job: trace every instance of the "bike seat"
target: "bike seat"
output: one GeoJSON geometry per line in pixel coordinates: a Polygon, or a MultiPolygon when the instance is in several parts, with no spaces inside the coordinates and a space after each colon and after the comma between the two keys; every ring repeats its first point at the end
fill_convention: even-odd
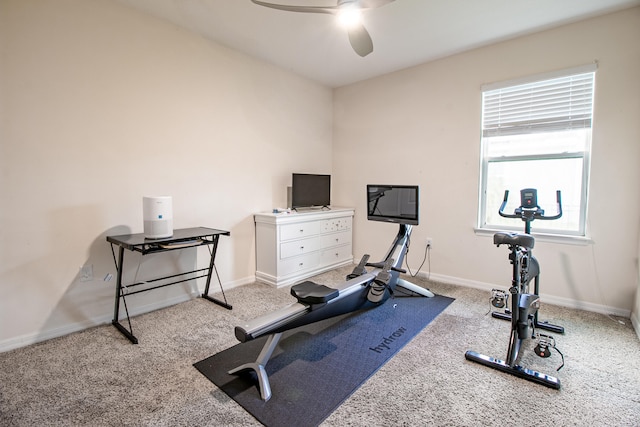
{"type": "Polygon", "coordinates": [[[530,249],[534,247],[535,240],[534,237],[528,234],[512,233],[503,232],[499,232],[494,235],[494,244],[499,245],[503,244],[512,245],[523,247],[530,249]]]}
{"type": "Polygon", "coordinates": [[[311,281],[306,281],[291,287],[291,293],[298,301],[298,302],[310,304],[320,304],[325,303],[335,298],[339,295],[339,290],[327,287],[327,286],[318,284],[311,281]]]}

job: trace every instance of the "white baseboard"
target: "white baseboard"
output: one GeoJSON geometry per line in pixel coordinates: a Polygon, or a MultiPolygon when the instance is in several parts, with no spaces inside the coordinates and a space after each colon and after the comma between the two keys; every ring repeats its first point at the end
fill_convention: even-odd
{"type": "MultiPolygon", "coordinates": [[[[541,293],[540,296],[544,302],[554,305],[570,308],[583,310],[608,315],[613,315],[628,318],[631,316],[631,311],[615,307],[606,306],[602,305],[549,295],[541,293]]],[[[443,275],[433,273],[429,274],[422,272],[417,276],[434,281],[473,288],[490,291],[495,288],[500,288],[500,286],[493,284],[443,275]]],[[[637,333],[639,327],[635,327],[637,333]]]]}
{"type": "MultiPolygon", "coordinates": [[[[80,322],[71,323],[61,327],[49,329],[0,341],[0,353],[34,344],[56,338],[104,324],[110,324],[113,317],[113,312],[108,312],[80,322]]],[[[132,308],[129,313],[130,317],[135,316],[181,303],[201,296],[204,291],[204,285],[198,286],[197,290],[171,298],[132,308]]],[[[253,283],[256,277],[252,276],[246,278],[230,282],[224,283],[224,290],[226,291],[242,285],[253,283]]],[[[212,281],[209,293],[212,295],[220,291],[219,287],[212,281]]]]}
{"type": "Polygon", "coordinates": [[[632,313],[631,318],[630,318],[635,331],[639,339],[640,339],[640,318],[639,320],[635,313],[632,313]]]}
{"type": "MultiPolygon", "coordinates": [[[[98,316],[79,322],[71,323],[61,327],[45,330],[5,340],[0,343],[0,352],[3,352],[56,338],[97,326],[111,323],[113,317],[113,313],[98,316]]],[[[131,317],[187,301],[198,296],[193,292],[190,294],[184,294],[177,297],[132,308],[129,313],[131,317]]]]}

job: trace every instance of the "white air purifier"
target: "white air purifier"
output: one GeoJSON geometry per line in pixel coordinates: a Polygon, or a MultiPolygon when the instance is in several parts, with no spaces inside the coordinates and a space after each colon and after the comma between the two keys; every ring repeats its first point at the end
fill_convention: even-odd
{"type": "Polygon", "coordinates": [[[149,239],[158,239],[172,237],[173,233],[172,197],[168,196],[147,197],[145,196],[143,199],[144,236],[149,239]]]}

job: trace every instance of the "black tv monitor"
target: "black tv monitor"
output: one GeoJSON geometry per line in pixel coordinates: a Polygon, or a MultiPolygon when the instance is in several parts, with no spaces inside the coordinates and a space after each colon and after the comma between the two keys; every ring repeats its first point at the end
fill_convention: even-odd
{"type": "Polygon", "coordinates": [[[419,225],[419,187],[416,185],[367,185],[367,220],[413,225],[419,225]]]}
{"type": "Polygon", "coordinates": [[[292,209],[308,207],[328,207],[330,204],[330,197],[331,175],[292,173],[292,187],[291,204],[292,209]]]}

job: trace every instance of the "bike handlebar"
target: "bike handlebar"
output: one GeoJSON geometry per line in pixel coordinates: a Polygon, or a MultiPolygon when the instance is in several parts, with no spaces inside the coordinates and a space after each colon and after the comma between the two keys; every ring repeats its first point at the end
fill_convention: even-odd
{"type": "Polygon", "coordinates": [[[505,190],[503,201],[500,207],[498,212],[500,216],[508,218],[514,218],[518,217],[515,215],[504,214],[504,209],[506,206],[508,200],[509,190],[505,190]]]}
{"type": "Polygon", "coordinates": [[[561,195],[561,191],[557,189],[556,194],[557,212],[558,213],[554,216],[543,218],[550,220],[557,219],[561,217],[563,213],[562,210],[561,195]]]}
{"type": "Polygon", "coordinates": [[[544,210],[538,206],[532,207],[521,206],[515,209],[514,214],[509,214],[503,213],[507,203],[509,192],[509,190],[505,190],[503,201],[498,212],[500,216],[507,218],[521,218],[523,221],[528,220],[530,221],[534,219],[547,220],[554,220],[560,218],[562,215],[561,190],[556,191],[557,210],[557,214],[552,216],[544,216],[544,210]]]}

